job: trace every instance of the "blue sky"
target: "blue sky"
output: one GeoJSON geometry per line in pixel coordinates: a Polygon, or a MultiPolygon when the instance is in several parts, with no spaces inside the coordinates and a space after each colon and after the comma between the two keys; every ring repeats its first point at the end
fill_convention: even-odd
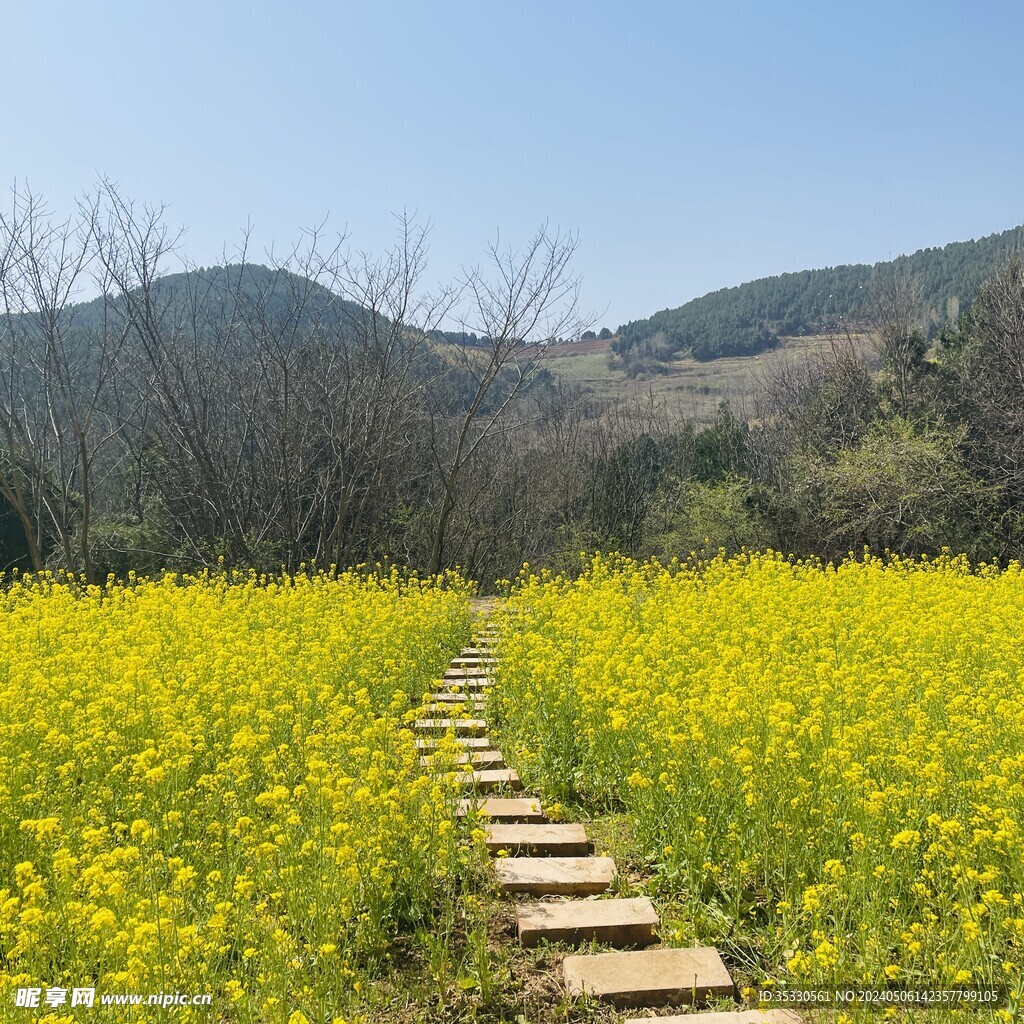
{"type": "Polygon", "coordinates": [[[394,212],[406,209],[431,222],[431,276],[445,280],[481,258],[489,240],[525,241],[542,222],[578,233],[583,306],[610,328],[714,289],[782,271],[873,260],[991,233],[1024,222],[1023,6],[1012,2],[950,3],[611,3],[575,0],[414,3],[123,2],[10,5],[4,16],[6,103],[0,138],[0,183],[27,182],[61,212],[100,175],[110,176],[134,200],[168,204],[168,223],[187,227],[183,248],[196,263],[211,263],[251,219],[258,246],[294,242],[302,228],[324,220],[362,249],[382,250],[394,239],[394,212]]]}

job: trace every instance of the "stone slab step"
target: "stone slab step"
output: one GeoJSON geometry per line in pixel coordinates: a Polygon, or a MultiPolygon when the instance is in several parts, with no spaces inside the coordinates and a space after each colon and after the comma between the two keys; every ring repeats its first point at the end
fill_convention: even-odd
{"type": "Polygon", "coordinates": [[[803,1018],[793,1010],[775,1008],[767,1010],[723,1011],[698,1014],[675,1015],[653,1018],[633,1018],[626,1020],[624,1024],[649,1024],[654,1019],[660,1024],[803,1024],[803,1018]]]}
{"type": "Polygon", "coordinates": [[[552,942],[566,942],[577,944],[593,940],[618,947],[650,945],[655,939],[655,929],[659,922],[659,917],[650,899],[646,897],[624,899],[589,899],[562,901],[548,901],[521,904],[516,907],[517,928],[520,941],[525,946],[535,946],[542,939],[552,942]]]}
{"type": "MultiPolygon", "coordinates": [[[[490,748],[490,739],[485,736],[455,736],[454,741],[457,746],[465,750],[486,750],[490,748]]],[[[441,739],[434,737],[419,738],[414,742],[417,750],[434,750],[441,744],[441,739]]]]}
{"type": "Polygon", "coordinates": [[[497,659],[492,657],[485,658],[481,657],[455,657],[449,662],[450,668],[481,668],[497,664],[497,659]]]}
{"type": "MultiPolygon", "coordinates": [[[[444,763],[458,765],[471,765],[475,768],[487,768],[494,769],[504,766],[503,754],[496,750],[483,750],[471,753],[462,753],[444,763]]],[[[424,768],[434,767],[436,755],[425,755],[420,757],[420,766],[424,768]]]]}
{"type": "Polygon", "coordinates": [[[588,852],[588,842],[584,825],[577,823],[536,825],[496,824],[488,825],[486,843],[489,850],[494,855],[500,850],[508,850],[512,855],[584,857],[588,852]]]}
{"type": "Polygon", "coordinates": [[[479,693],[493,685],[493,680],[488,677],[477,677],[465,678],[460,676],[456,678],[445,678],[440,681],[442,687],[449,691],[454,687],[469,692],[479,693]]]}
{"type": "Polygon", "coordinates": [[[425,705],[420,709],[422,714],[429,715],[449,716],[453,714],[470,715],[482,715],[485,711],[484,702],[475,700],[469,701],[464,700],[456,703],[438,703],[425,705]]]}
{"type": "Polygon", "coordinates": [[[562,965],[564,982],[570,995],[587,994],[611,1003],[618,1008],[651,1006],[701,1004],[712,998],[734,996],[733,982],[717,950],[708,946],[685,949],[662,949],[590,955],[574,955],[564,958],[562,965]]]}
{"type": "Polygon", "coordinates": [[[483,799],[469,798],[459,801],[457,814],[461,816],[468,815],[475,807],[478,813],[485,815],[493,821],[504,822],[541,823],[545,821],[540,801],[533,798],[499,798],[492,797],[483,799]]]}
{"type": "Polygon", "coordinates": [[[489,679],[491,674],[490,670],[485,668],[450,668],[445,670],[441,676],[445,679],[489,679]]]}
{"type": "Polygon", "coordinates": [[[464,703],[472,701],[479,702],[483,702],[478,693],[471,693],[465,690],[459,691],[442,691],[428,694],[428,700],[445,704],[453,704],[464,703]]]}
{"type": "Polygon", "coordinates": [[[480,736],[486,731],[487,725],[486,720],[478,718],[468,719],[432,718],[428,719],[416,719],[413,724],[415,730],[421,732],[443,732],[453,731],[458,735],[470,736],[471,735],[480,736]]]}
{"type": "Polygon", "coordinates": [[[495,860],[495,865],[500,891],[504,893],[527,893],[535,895],[592,895],[606,891],[616,876],[615,861],[608,857],[518,857],[495,860]]]}
{"type": "Polygon", "coordinates": [[[523,789],[518,773],[510,769],[483,769],[470,772],[462,773],[458,776],[459,784],[464,787],[474,789],[480,792],[489,792],[499,789],[507,789],[515,791],[523,789]]]}

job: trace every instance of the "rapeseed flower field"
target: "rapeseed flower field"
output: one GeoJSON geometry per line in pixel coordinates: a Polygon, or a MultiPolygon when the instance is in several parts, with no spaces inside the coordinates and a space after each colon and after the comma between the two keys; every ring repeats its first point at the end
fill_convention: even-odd
{"type": "Polygon", "coordinates": [[[678,928],[664,938],[676,943],[713,942],[759,984],[981,985],[1002,987],[1010,1006],[1020,1005],[1024,967],[1024,576],[1018,564],[1001,571],[949,556],[923,561],[852,559],[837,566],[791,560],[769,553],[716,558],[698,567],[596,556],[576,580],[523,571],[498,617],[503,627],[502,655],[491,713],[508,761],[550,801],[574,802],[585,811],[622,813],[639,875],[652,875],[651,890],[677,912],[678,928]]]}
{"type": "Polygon", "coordinates": [[[0,976],[5,1012],[28,1020],[13,1004],[15,990],[37,988],[33,1020],[80,1021],[68,997],[75,988],[95,988],[91,1020],[125,1020],[125,1009],[101,1009],[101,993],[209,993],[213,1007],[134,1011],[134,1020],[322,1021],[358,1004],[366,985],[388,964],[393,936],[451,914],[456,889],[450,883],[470,854],[455,838],[455,793],[419,768],[411,731],[402,727],[469,630],[468,584],[453,575],[430,583],[351,573],[271,579],[242,574],[213,573],[94,587],[68,577],[13,580],[0,594],[0,976]]]}

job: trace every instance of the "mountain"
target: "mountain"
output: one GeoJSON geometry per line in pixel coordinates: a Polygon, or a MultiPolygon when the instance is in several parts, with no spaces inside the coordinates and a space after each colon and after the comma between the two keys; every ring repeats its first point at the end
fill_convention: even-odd
{"type": "MultiPolygon", "coordinates": [[[[342,299],[325,287],[297,274],[256,264],[246,263],[196,269],[162,276],[153,281],[150,296],[158,318],[165,328],[188,323],[195,312],[202,310],[204,319],[213,320],[220,314],[231,315],[242,309],[276,327],[294,317],[296,308],[301,310],[296,326],[302,328],[325,320],[331,327],[366,314],[357,303],[342,299]]],[[[107,312],[103,297],[70,306],[66,311],[70,324],[85,330],[100,330],[107,312]]],[[[126,301],[122,295],[114,301],[117,306],[126,301]]]]}
{"type": "MultiPolygon", "coordinates": [[[[252,263],[215,266],[168,274],[153,280],[150,297],[157,319],[163,328],[183,327],[188,334],[194,326],[202,336],[213,324],[236,321],[240,315],[274,329],[293,328],[299,332],[314,327],[336,331],[343,335],[359,327],[366,328],[372,318],[378,330],[387,331],[391,322],[378,311],[375,315],[357,302],[342,298],[324,286],[296,273],[252,263]]],[[[111,301],[115,309],[124,308],[130,300],[120,296],[106,303],[102,297],[67,306],[63,314],[67,325],[85,332],[100,332],[109,316],[111,301]]],[[[449,344],[469,349],[486,347],[491,339],[462,331],[434,330],[426,331],[424,338],[435,344],[449,344]]],[[[408,324],[409,330],[417,331],[420,325],[408,324]]],[[[132,296],[138,298],[142,292],[138,290],[132,296]]]]}
{"type": "Polygon", "coordinates": [[[855,323],[864,317],[873,278],[882,272],[906,270],[920,280],[929,333],[968,306],[978,285],[1014,250],[1024,248],[1024,225],[984,238],[927,249],[874,265],[856,264],[779,275],[712,292],[687,303],[620,326],[614,350],[626,360],[632,355],[665,359],[686,355],[702,360],[731,355],[749,355],[774,347],[781,336],[819,333],[841,323],[855,323]]]}

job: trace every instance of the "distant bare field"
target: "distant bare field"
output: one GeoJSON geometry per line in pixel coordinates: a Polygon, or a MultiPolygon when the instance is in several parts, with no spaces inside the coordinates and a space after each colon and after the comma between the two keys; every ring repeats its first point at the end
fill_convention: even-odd
{"type": "Polygon", "coordinates": [[[871,344],[866,335],[858,334],[849,338],[832,335],[815,335],[783,338],[777,349],[754,356],[728,357],[705,361],[686,358],[664,364],[665,373],[645,374],[631,381],[621,369],[609,367],[612,339],[557,345],[549,349],[544,364],[556,377],[579,384],[596,396],[610,399],[652,394],[674,406],[679,413],[700,423],[712,422],[722,400],[727,400],[738,414],[752,416],[756,397],[766,377],[780,364],[796,364],[832,346],[852,344],[858,349],[868,348],[871,344]]]}

